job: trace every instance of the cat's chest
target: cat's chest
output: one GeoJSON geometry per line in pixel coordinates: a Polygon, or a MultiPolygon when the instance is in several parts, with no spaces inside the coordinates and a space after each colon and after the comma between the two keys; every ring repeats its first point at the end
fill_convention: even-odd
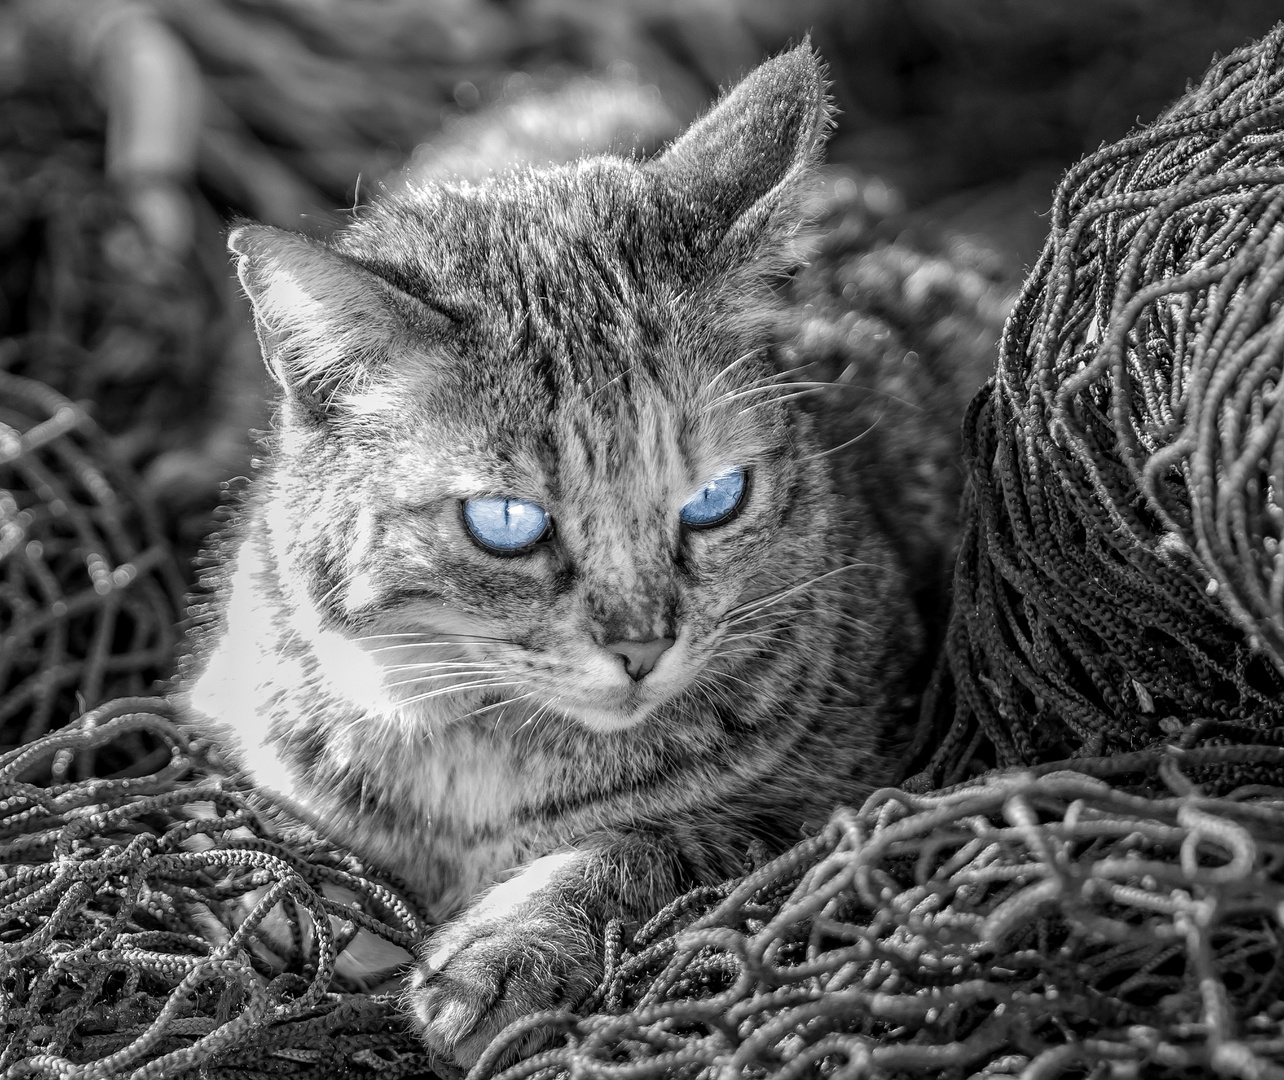
{"type": "Polygon", "coordinates": [[[359,781],[359,794],[367,812],[372,806],[394,818],[414,822],[425,838],[482,834],[507,827],[516,817],[528,815],[537,807],[557,799],[556,785],[540,754],[524,754],[507,742],[460,726],[432,732],[402,724],[394,718],[371,718],[332,741],[326,773],[359,781]]]}
{"type": "Polygon", "coordinates": [[[537,851],[541,853],[569,840],[584,813],[579,790],[586,775],[545,753],[481,730],[460,726],[431,734],[412,734],[385,721],[373,721],[330,747],[329,776],[347,778],[341,786],[321,782],[307,801],[332,820],[346,820],[349,840],[409,881],[438,914],[446,914],[537,851]],[[563,813],[570,804],[579,808],[572,814],[563,813]]]}

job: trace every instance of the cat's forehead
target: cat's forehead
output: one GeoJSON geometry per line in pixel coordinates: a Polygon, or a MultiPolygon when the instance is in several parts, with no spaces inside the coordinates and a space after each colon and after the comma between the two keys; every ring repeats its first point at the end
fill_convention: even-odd
{"type": "Polygon", "coordinates": [[[378,202],[343,237],[343,248],[418,298],[461,315],[487,318],[531,316],[566,325],[617,318],[641,294],[682,289],[692,269],[688,264],[702,243],[699,216],[663,178],[623,159],[593,158],[567,166],[504,173],[480,184],[414,186],[378,202]]]}
{"type": "Polygon", "coordinates": [[[772,375],[762,330],[738,313],[736,295],[688,272],[698,229],[685,215],[681,197],[631,162],[597,158],[562,168],[501,176],[486,184],[414,190],[382,206],[366,228],[349,232],[348,251],[408,292],[453,313],[457,330],[423,380],[428,422],[424,436],[452,446],[475,445],[465,470],[482,468],[567,489],[582,482],[641,486],[664,475],[679,483],[701,480],[710,463],[779,441],[779,417],[732,396],[772,375]]]}
{"type": "Polygon", "coordinates": [[[422,415],[417,440],[440,468],[455,477],[462,495],[505,490],[570,498],[599,498],[612,489],[622,497],[673,496],[731,465],[745,465],[777,456],[789,437],[780,409],[744,408],[727,399],[739,392],[734,384],[725,392],[632,374],[592,386],[534,374],[520,375],[521,365],[511,365],[503,378],[495,375],[489,395],[440,392],[422,415]]]}
{"type": "Polygon", "coordinates": [[[632,162],[594,158],[568,167],[503,175],[486,184],[423,188],[383,202],[363,225],[346,233],[345,249],[405,291],[453,315],[458,332],[445,350],[460,355],[451,375],[460,392],[485,409],[537,410],[544,417],[564,406],[576,424],[627,421],[631,403],[688,396],[756,342],[738,340],[735,296],[718,295],[718,283],[688,273],[698,227],[684,217],[681,198],[632,162]]]}

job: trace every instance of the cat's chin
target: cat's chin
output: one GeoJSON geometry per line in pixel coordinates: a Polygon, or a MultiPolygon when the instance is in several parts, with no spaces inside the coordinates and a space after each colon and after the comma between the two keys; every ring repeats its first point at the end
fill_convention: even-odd
{"type": "Polygon", "coordinates": [[[619,733],[638,726],[650,715],[657,703],[651,702],[636,703],[629,705],[623,704],[618,707],[609,707],[582,705],[573,705],[563,702],[560,706],[560,711],[589,730],[601,734],[619,733]]]}

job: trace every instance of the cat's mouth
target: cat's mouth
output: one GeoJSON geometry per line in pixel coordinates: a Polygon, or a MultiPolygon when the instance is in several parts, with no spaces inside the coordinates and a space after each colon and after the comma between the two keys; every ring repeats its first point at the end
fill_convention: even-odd
{"type": "Polygon", "coordinates": [[[620,732],[634,727],[643,722],[659,702],[635,691],[625,695],[626,699],[618,704],[604,702],[600,705],[561,703],[561,711],[590,730],[603,734],[620,732]]]}

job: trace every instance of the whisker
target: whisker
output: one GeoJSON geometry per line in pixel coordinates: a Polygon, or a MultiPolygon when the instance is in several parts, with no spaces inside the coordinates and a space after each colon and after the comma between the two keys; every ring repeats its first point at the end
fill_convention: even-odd
{"type": "Polygon", "coordinates": [[[888,569],[877,565],[862,562],[846,564],[825,572],[807,580],[755,598],[728,611],[719,622],[723,624],[746,613],[759,611],[777,603],[787,597],[821,582],[838,574],[860,569],[888,569]]]}
{"type": "Polygon", "coordinates": [[[728,628],[733,627],[744,626],[758,620],[771,620],[775,623],[783,623],[787,618],[804,614],[809,610],[801,606],[776,607],[772,606],[760,610],[756,609],[733,615],[729,612],[718,624],[728,628]]]}
{"type": "Polygon", "coordinates": [[[710,678],[725,679],[739,684],[752,691],[759,691],[761,688],[750,682],[744,679],[721,670],[709,670],[707,673],[710,678]]]}
{"type": "Polygon", "coordinates": [[[850,390],[885,398],[918,412],[924,411],[922,406],[879,387],[842,381],[790,380],[787,373],[782,373],[753,385],[728,392],[707,403],[702,410],[706,412],[721,405],[727,405],[739,400],[759,394],[777,393],[781,395],[770,400],[781,401],[833,389],[850,390]]]}
{"type": "MultiPolygon", "coordinates": [[[[506,698],[498,701],[490,702],[457,717],[451,717],[450,723],[458,723],[482,714],[487,711],[509,704],[513,704],[527,699],[535,695],[533,691],[528,692],[513,698],[506,698]]],[[[496,724],[500,723],[497,718],[496,724]]]]}
{"type": "Polygon", "coordinates": [[[764,632],[751,632],[734,635],[727,635],[718,642],[717,656],[724,656],[742,654],[755,655],[773,643],[786,641],[786,637],[782,633],[764,632]],[[754,643],[758,643],[758,647],[754,647],[754,643]]]}
{"type": "Polygon", "coordinates": [[[635,365],[631,365],[592,391],[589,395],[590,401],[598,395],[611,387],[611,386],[620,381],[633,372],[635,365]]]}
{"type": "Polygon", "coordinates": [[[755,347],[729,363],[710,380],[705,389],[712,390],[720,380],[729,375],[735,368],[751,359],[762,356],[765,350],[761,347],[755,347]]]}
{"type": "Polygon", "coordinates": [[[385,672],[423,671],[427,673],[435,669],[445,669],[447,673],[459,673],[507,670],[507,666],[497,661],[485,660],[481,661],[430,661],[379,666],[379,670],[385,672]]]}
{"type": "Polygon", "coordinates": [[[476,689],[496,689],[513,686],[521,686],[519,682],[510,680],[506,681],[480,681],[437,688],[418,695],[397,701],[398,706],[404,706],[476,689]]]}
{"type": "Polygon", "coordinates": [[[367,642],[386,641],[394,639],[414,639],[406,644],[444,645],[477,642],[497,643],[515,645],[520,644],[510,639],[466,632],[452,632],[434,628],[430,631],[371,634],[358,635],[353,639],[359,642],[367,642]],[[429,633],[445,637],[450,640],[442,641],[429,640],[425,637],[429,633]]]}
{"type": "Polygon", "coordinates": [[[885,414],[885,409],[862,431],[855,436],[835,446],[827,448],[816,453],[805,455],[801,460],[815,460],[841,451],[857,443],[871,433],[882,419],[885,414]]]}
{"type": "MultiPolygon", "coordinates": [[[[430,680],[457,679],[463,678],[475,681],[489,673],[483,672],[454,672],[450,673],[442,673],[411,677],[383,684],[385,689],[390,690],[410,686],[425,684],[430,680]]],[[[466,685],[461,683],[453,683],[449,686],[432,688],[430,689],[451,689],[457,686],[466,685]]],[[[498,675],[502,672],[494,672],[493,675],[498,675]]],[[[425,691],[431,688],[425,687],[425,691]]]]}

